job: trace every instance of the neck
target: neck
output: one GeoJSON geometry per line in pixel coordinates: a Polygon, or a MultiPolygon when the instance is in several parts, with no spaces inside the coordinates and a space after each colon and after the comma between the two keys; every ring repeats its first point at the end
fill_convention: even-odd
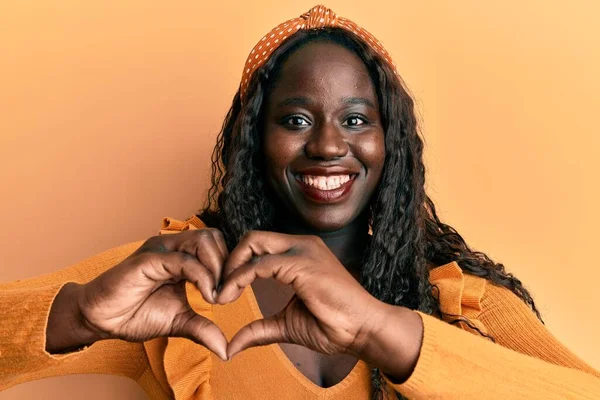
{"type": "Polygon", "coordinates": [[[320,237],[325,244],[345,267],[359,280],[363,255],[370,238],[369,234],[368,213],[363,213],[347,225],[335,231],[320,231],[309,226],[286,213],[282,213],[275,219],[277,222],[275,228],[278,232],[289,234],[304,235],[314,235],[320,237]]]}

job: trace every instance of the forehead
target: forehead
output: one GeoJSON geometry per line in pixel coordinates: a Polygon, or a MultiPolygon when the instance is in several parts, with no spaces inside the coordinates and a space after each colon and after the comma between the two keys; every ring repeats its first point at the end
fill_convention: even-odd
{"type": "Polygon", "coordinates": [[[375,89],[367,69],[362,60],[353,52],[340,45],[327,42],[312,42],[295,51],[283,64],[280,74],[271,94],[272,97],[291,96],[323,96],[340,98],[361,96],[375,100],[376,96],[375,89]]]}

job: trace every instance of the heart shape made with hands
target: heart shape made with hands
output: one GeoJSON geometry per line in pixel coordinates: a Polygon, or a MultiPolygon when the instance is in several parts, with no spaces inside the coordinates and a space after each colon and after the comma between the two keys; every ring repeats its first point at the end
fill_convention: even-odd
{"type": "Polygon", "coordinates": [[[215,338],[213,329],[213,343],[202,343],[226,361],[249,347],[278,343],[291,343],[303,346],[324,354],[358,354],[370,329],[375,329],[383,319],[379,318],[379,301],[368,293],[346,269],[320,238],[313,236],[290,235],[263,231],[252,231],[245,235],[232,252],[228,253],[221,234],[215,235],[213,229],[201,229],[201,231],[212,231],[211,236],[216,239],[212,246],[202,246],[195,251],[200,261],[212,274],[211,278],[195,284],[207,303],[215,305],[228,304],[238,299],[245,288],[257,279],[272,278],[293,288],[295,294],[285,308],[275,315],[254,321],[241,328],[228,343],[221,330],[222,338],[215,338]],[[220,286],[217,293],[216,286],[220,286]]]}

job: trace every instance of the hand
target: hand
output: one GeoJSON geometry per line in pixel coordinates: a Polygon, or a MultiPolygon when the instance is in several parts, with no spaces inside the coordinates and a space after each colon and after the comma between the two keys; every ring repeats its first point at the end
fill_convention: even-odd
{"type": "Polygon", "coordinates": [[[229,254],[221,232],[216,229],[188,230],[177,234],[152,237],[124,261],[82,286],[77,300],[84,325],[101,339],[116,338],[134,342],[142,342],[159,336],[172,336],[185,337],[205,346],[222,358],[226,358],[227,341],[222,332],[213,322],[195,313],[186,299],[185,281],[193,283],[199,290],[206,301],[213,304],[216,286],[220,279],[222,267],[229,254]]]}
{"type": "Polygon", "coordinates": [[[223,272],[224,285],[217,297],[218,304],[227,304],[237,299],[245,288],[258,278],[273,278],[282,283],[291,285],[296,294],[284,310],[272,317],[252,322],[238,331],[229,344],[227,352],[230,357],[249,347],[283,342],[297,344],[325,354],[347,353],[358,356],[375,324],[382,303],[368,293],[352,276],[318,237],[291,235],[269,232],[254,231],[245,235],[227,259],[223,272]]]}

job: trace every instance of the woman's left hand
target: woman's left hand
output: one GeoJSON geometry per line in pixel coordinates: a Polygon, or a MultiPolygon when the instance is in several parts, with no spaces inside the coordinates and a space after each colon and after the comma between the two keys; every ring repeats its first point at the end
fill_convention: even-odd
{"type": "Polygon", "coordinates": [[[292,287],[296,294],[285,308],[275,316],[255,321],[245,326],[233,337],[228,347],[228,358],[250,347],[278,343],[291,343],[303,346],[324,354],[352,354],[358,357],[368,337],[382,323],[384,304],[368,293],[345,268],[319,237],[281,234],[272,232],[253,231],[245,235],[227,259],[223,273],[223,284],[216,301],[222,305],[236,300],[245,288],[258,278],[273,278],[292,287]]]}

